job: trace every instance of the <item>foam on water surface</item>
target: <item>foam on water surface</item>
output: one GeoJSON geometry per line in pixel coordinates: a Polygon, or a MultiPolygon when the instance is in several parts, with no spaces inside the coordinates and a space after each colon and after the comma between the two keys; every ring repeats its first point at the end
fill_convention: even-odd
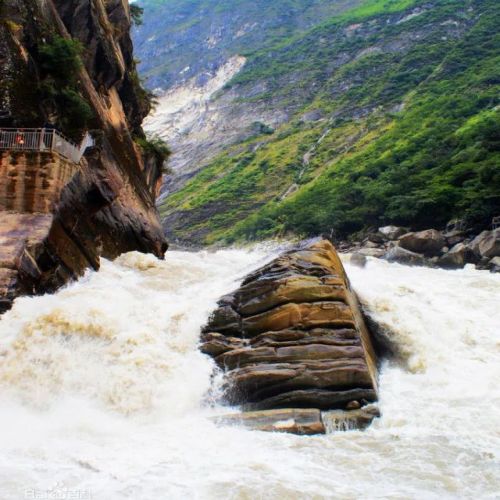
{"type": "Polygon", "coordinates": [[[497,498],[500,487],[500,276],[472,270],[450,271],[405,267],[370,259],[366,269],[346,267],[353,285],[375,320],[387,328],[402,360],[383,364],[380,380],[380,405],[383,416],[366,431],[335,432],[326,436],[310,437],[253,432],[239,427],[217,427],[209,417],[228,411],[211,403],[219,377],[212,378],[213,362],[197,350],[199,330],[220,296],[232,290],[245,274],[269,259],[269,248],[253,250],[226,250],[214,253],[169,252],[165,261],[132,252],[112,262],[104,261],[101,271],[88,273],[85,278],[51,296],[19,299],[0,322],[0,495],[1,499],[36,498],[150,499],[155,498],[436,498],[497,498]]]}

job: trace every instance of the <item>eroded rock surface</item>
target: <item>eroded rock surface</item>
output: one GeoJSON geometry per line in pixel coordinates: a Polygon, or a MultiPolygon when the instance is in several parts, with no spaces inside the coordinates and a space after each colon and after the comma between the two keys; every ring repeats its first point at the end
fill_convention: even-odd
{"type": "Polygon", "coordinates": [[[221,299],[202,335],[202,351],[211,356],[226,373],[226,399],[232,404],[242,405],[245,410],[262,411],[281,409],[305,409],[350,411],[377,400],[377,379],[376,356],[356,299],[335,249],[328,241],[321,240],[283,255],[247,277],[239,289],[221,299]]]}

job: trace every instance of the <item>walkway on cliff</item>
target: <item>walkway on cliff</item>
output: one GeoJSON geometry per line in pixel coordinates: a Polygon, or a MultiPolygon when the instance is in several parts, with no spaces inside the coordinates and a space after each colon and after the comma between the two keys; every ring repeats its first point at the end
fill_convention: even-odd
{"type": "Polygon", "coordinates": [[[79,163],[86,149],[94,145],[93,139],[87,132],[79,146],[55,129],[41,128],[0,128],[0,150],[9,151],[55,152],[77,164],[79,163]]]}

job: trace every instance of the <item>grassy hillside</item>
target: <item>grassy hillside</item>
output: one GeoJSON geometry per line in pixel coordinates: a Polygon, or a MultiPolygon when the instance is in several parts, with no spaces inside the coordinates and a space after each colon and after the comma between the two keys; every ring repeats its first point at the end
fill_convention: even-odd
{"type": "Polygon", "coordinates": [[[327,21],[308,32],[251,54],[248,65],[231,83],[234,89],[265,81],[264,91],[250,99],[295,101],[296,115],[288,125],[229,148],[180,191],[167,198],[160,209],[175,236],[207,243],[262,238],[292,232],[301,236],[331,231],[342,237],[368,226],[393,223],[418,227],[439,226],[454,216],[466,217],[479,227],[500,213],[500,34],[500,5],[496,0],[372,1],[327,21]]]}

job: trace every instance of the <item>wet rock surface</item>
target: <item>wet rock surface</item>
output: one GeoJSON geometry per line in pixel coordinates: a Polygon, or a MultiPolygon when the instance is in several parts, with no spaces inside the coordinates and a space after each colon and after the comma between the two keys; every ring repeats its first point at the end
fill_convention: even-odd
{"type": "Polygon", "coordinates": [[[311,409],[285,409],[283,410],[260,411],[226,415],[215,419],[215,422],[222,425],[238,425],[253,430],[272,432],[285,432],[304,435],[324,434],[326,430],[319,410],[311,409]]]}
{"type": "Polygon", "coordinates": [[[328,241],[322,240],[286,253],[247,277],[238,290],[222,298],[204,330],[201,350],[214,358],[219,367],[225,371],[225,397],[228,402],[249,411],[266,411],[282,409],[346,410],[354,402],[370,403],[377,400],[377,361],[369,333],[365,325],[356,299],[335,249],[328,241]]]}

